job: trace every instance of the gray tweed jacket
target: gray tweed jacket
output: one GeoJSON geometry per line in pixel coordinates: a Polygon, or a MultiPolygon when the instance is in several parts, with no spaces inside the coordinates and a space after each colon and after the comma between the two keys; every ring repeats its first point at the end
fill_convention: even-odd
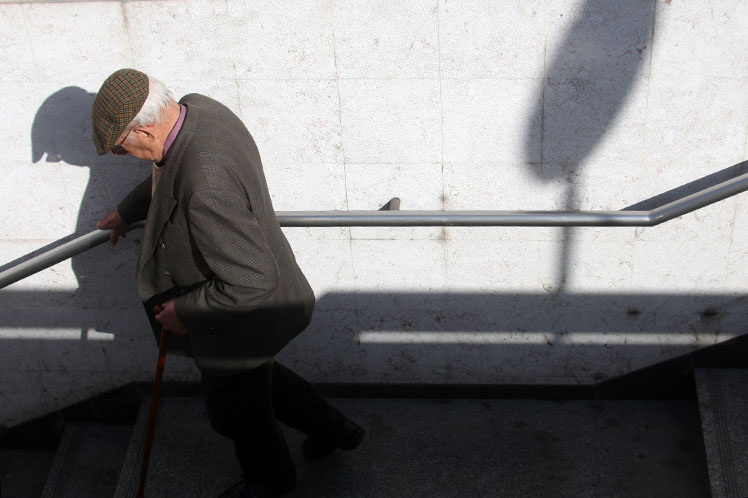
{"type": "MultiPolygon", "coordinates": [[[[151,177],[134,189],[118,206],[119,212],[128,223],[147,218],[137,266],[137,290],[148,311],[155,304],[176,296],[175,310],[188,331],[186,336],[171,335],[170,353],[181,352],[193,357],[201,369],[218,372],[247,370],[275,355],[309,324],[314,303],[314,294],[296,261],[291,248],[280,228],[269,195],[259,153],[253,138],[238,117],[222,104],[202,95],[189,94],[179,102],[187,107],[186,119],[166,159],[162,175],[151,200],[151,177]]],[[[156,335],[161,332],[150,313],[156,335]]]]}

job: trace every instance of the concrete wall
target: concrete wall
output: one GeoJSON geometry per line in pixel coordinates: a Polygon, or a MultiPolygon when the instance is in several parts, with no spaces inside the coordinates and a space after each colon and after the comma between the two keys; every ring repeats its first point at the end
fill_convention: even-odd
{"type": "MultiPolygon", "coordinates": [[[[647,206],[683,195],[696,187],[740,174],[746,166],[748,134],[748,3],[744,0],[392,0],[176,1],[0,2],[0,88],[4,109],[0,162],[0,263],[13,262],[68,235],[84,233],[148,172],[148,166],[130,158],[96,156],[88,119],[93,93],[113,70],[133,66],[160,78],[178,94],[201,92],[221,100],[241,116],[258,142],[277,210],[376,209],[396,195],[405,209],[618,209],[637,204],[647,206]]],[[[313,382],[486,383],[588,383],[623,373],[745,332],[748,253],[747,196],[743,194],[655,228],[417,228],[286,229],[320,302],[312,326],[283,352],[284,359],[313,382]]],[[[104,245],[0,291],[0,421],[8,426],[129,382],[151,379],[157,353],[133,286],[138,233],[113,249],[104,245]]],[[[167,379],[195,380],[196,372],[188,360],[168,360],[167,379]]]]}

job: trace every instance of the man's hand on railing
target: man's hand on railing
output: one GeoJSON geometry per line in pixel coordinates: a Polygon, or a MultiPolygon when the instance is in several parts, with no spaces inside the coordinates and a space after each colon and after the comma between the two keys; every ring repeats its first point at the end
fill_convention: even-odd
{"type": "Polygon", "coordinates": [[[102,230],[111,230],[110,238],[110,242],[112,246],[116,245],[120,237],[125,239],[128,225],[117,210],[114,210],[106,215],[97,222],[96,228],[102,230]]]}

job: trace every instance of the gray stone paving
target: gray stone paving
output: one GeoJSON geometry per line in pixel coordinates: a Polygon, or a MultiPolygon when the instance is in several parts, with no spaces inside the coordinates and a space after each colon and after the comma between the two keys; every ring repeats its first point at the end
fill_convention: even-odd
{"type": "MultiPolygon", "coordinates": [[[[66,498],[107,497],[112,496],[116,488],[123,462],[123,458],[130,442],[133,427],[123,425],[87,424],[69,424],[66,428],[55,455],[41,498],[66,498]]],[[[27,498],[39,495],[23,495],[27,498]]]]}
{"type": "Polygon", "coordinates": [[[0,449],[0,497],[5,498],[35,498],[40,497],[55,454],[54,450],[40,449],[0,449]]]}
{"type": "Polygon", "coordinates": [[[748,498],[748,410],[748,371],[741,369],[698,369],[696,373],[696,382],[698,391],[704,439],[713,498],[748,498]]]}
{"type": "MultiPolygon", "coordinates": [[[[693,401],[618,401],[446,400],[380,399],[332,399],[333,403],[369,430],[361,447],[351,452],[337,452],[321,462],[306,463],[300,455],[301,434],[288,429],[288,439],[298,465],[298,488],[288,497],[297,498],[487,497],[606,497],[708,497],[710,493],[697,406],[693,401]]],[[[211,432],[199,398],[168,398],[163,401],[153,452],[146,497],[212,498],[239,479],[239,470],[233,459],[230,442],[211,432]]],[[[138,474],[132,468],[123,474],[116,498],[132,497],[125,490],[138,474]]],[[[130,447],[130,467],[138,454],[130,447]]]]}

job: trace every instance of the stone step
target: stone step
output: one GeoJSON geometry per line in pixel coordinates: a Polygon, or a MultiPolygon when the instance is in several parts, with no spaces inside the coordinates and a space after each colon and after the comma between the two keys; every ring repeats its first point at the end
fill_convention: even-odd
{"type": "Polygon", "coordinates": [[[48,475],[51,468],[55,453],[54,449],[32,448],[1,448],[0,453],[0,496],[4,498],[40,498],[48,475]]]}
{"type": "Polygon", "coordinates": [[[113,496],[131,436],[132,427],[123,425],[79,424],[70,424],[66,427],[56,453],[41,496],[43,498],[107,498],[113,496]]]}
{"type": "MultiPolygon", "coordinates": [[[[305,435],[283,427],[298,469],[298,485],[288,498],[388,498],[401,496],[439,498],[458,496],[552,498],[564,497],[639,498],[646,496],[710,497],[697,403],[693,401],[595,401],[370,399],[332,398],[331,402],[369,431],[362,445],[353,452],[336,452],[320,462],[305,462],[299,450],[305,435]]],[[[145,497],[214,498],[238,480],[241,474],[230,442],[212,432],[199,397],[162,398],[145,497]]],[[[145,405],[136,426],[115,498],[135,497],[147,410],[145,405]]]]}
{"type": "MultiPolygon", "coordinates": [[[[164,397],[160,402],[145,492],[146,497],[204,498],[220,494],[215,490],[223,490],[239,480],[241,473],[233,455],[233,445],[229,440],[213,432],[205,415],[200,397],[164,397]]],[[[139,482],[150,400],[143,403],[138,416],[114,497],[119,498],[136,498],[139,482]]]]}
{"type": "Polygon", "coordinates": [[[712,493],[713,498],[748,498],[748,369],[696,369],[695,374],[705,449],[712,493]]]}

